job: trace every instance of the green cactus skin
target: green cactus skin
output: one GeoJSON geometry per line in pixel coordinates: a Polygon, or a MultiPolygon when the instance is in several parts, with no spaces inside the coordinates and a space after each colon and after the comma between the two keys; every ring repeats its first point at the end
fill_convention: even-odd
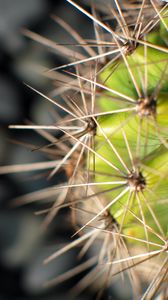
{"type": "MultiPolygon", "coordinates": [[[[106,86],[115,92],[103,92],[103,94],[99,99],[99,104],[102,111],[114,111],[113,115],[98,117],[99,126],[97,129],[97,135],[96,139],[97,145],[97,153],[114,165],[119,171],[114,170],[99,157],[95,157],[95,169],[100,174],[102,170],[109,176],[101,175],[95,176],[97,182],[108,182],[111,175],[111,180],[116,181],[112,177],[119,176],[125,178],[129,187],[132,168],[128,152],[126,148],[126,142],[123,137],[123,131],[125,134],[130,148],[137,163],[136,172],[144,177],[144,187],[139,191],[135,189],[131,197],[136,199],[130,200],[129,211],[124,220],[124,224],[127,228],[130,222],[130,231],[134,226],[134,234],[137,238],[139,231],[141,237],[145,238],[145,230],[139,228],[134,224],[138,223],[133,214],[141,218],[140,213],[140,207],[137,203],[137,196],[141,204],[144,218],[148,220],[147,224],[156,230],[157,226],[154,221],[145,202],[149,200],[165,235],[167,234],[167,221],[168,209],[167,204],[163,205],[157,204],[167,197],[168,187],[167,177],[168,173],[168,152],[166,147],[168,135],[168,120],[167,116],[168,108],[168,69],[167,64],[168,58],[168,54],[148,47],[145,54],[145,47],[140,44],[131,55],[127,57],[127,61],[132,73],[141,93],[142,98],[138,97],[135,85],[131,79],[129,70],[123,61],[119,61],[119,65],[113,70],[114,66],[113,64],[104,69],[99,78],[106,86]],[[125,175],[121,176],[120,171],[125,172],[120,158],[124,158],[124,162],[129,170],[125,175]],[[115,110],[119,110],[123,108],[131,108],[136,107],[133,111],[115,113],[115,110]],[[156,87],[160,81],[162,76],[161,87],[156,97],[154,96],[156,87]],[[148,79],[148,84],[146,90],[144,90],[144,83],[145,71],[148,79]],[[127,103],[128,96],[135,101],[132,103],[127,103]],[[138,138],[141,141],[137,152],[137,146],[138,138]],[[124,97],[117,97],[119,92],[124,97]],[[115,153],[115,151],[120,155],[118,159],[115,153]],[[157,170],[158,174],[153,173],[153,170],[157,170]],[[104,142],[105,137],[109,142],[104,142]],[[147,99],[147,106],[144,104],[147,99]],[[107,96],[112,96],[114,100],[107,96]],[[166,145],[161,146],[162,142],[166,145]]],[[[125,207],[128,200],[129,189],[126,194],[109,209],[111,214],[121,225],[125,207]]],[[[151,42],[155,41],[159,45],[164,45],[166,37],[168,34],[162,23],[158,32],[151,33],[147,36],[147,40],[151,42]]],[[[122,184],[121,189],[107,193],[107,199],[115,199],[122,189],[122,184]]],[[[155,237],[158,242],[158,237],[153,235],[149,240],[154,241],[155,237]]],[[[101,189],[108,190],[109,186],[104,185],[101,189]]],[[[117,188],[117,184],[112,186],[117,188]]]]}
{"type": "MultiPolygon", "coordinates": [[[[125,237],[128,247],[132,245],[137,248],[142,246],[141,240],[148,241],[148,246],[151,251],[157,250],[159,246],[163,248],[168,238],[168,207],[167,203],[168,187],[168,73],[168,56],[167,52],[168,34],[168,19],[163,15],[164,24],[160,21],[160,29],[149,33],[146,37],[146,41],[155,45],[164,47],[165,51],[140,44],[138,46],[131,55],[125,57],[125,62],[121,59],[105,68],[99,76],[99,81],[104,87],[100,97],[97,100],[99,105],[100,111],[105,112],[112,111],[111,115],[106,115],[100,116],[97,120],[99,124],[96,133],[96,151],[100,156],[94,155],[95,181],[105,183],[99,187],[99,191],[103,191],[103,195],[110,204],[106,205],[110,214],[117,224],[119,230],[125,237]],[[157,88],[160,84],[159,92],[155,93],[157,88]],[[147,78],[147,84],[145,84],[145,78],[147,78]],[[132,160],[129,151],[131,152],[132,160]]],[[[143,299],[153,299],[153,297],[145,295],[143,299]]],[[[89,168],[93,169],[92,163],[89,168]]],[[[168,254],[164,251],[166,258],[168,254]]]]}

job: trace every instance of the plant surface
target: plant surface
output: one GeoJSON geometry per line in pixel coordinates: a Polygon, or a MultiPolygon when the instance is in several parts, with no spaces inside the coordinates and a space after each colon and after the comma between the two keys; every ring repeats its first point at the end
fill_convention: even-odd
{"type": "Polygon", "coordinates": [[[166,1],[147,0],[137,1],[122,1],[114,0],[106,5],[102,2],[91,2],[91,6],[84,8],[73,1],[67,0],[76,10],[78,14],[83,13],[93,24],[95,38],[88,40],[81,37],[77,31],[64,21],[57,17],[53,17],[56,22],[72,35],[74,40],[73,49],[64,44],[60,45],[25,29],[25,34],[35,40],[59,52],[71,61],[66,64],[48,71],[48,76],[60,83],[61,87],[56,90],[53,99],[32,87],[29,87],[62,112],[55,123],[49,126],[43,125],[11,125],[12,128],[34,129],[48,141],[47,145],[35,149],[41,151],[49,158],[46,162],[16,166],[5,166],[0,169],[1,173],[50,169],[49,178],[56,176],[63,170],[66,180],[63,184],[29,194],[17,199],[17,204],[23,204],[45,199],[52,199],[53,203],[51,207],[41,212],[47,214],[44,220],[44,227],[48,226],[61,208],[70,207],[72,220],[76,230],[74,234],[76,238],[69,244],[62,248],[45,260],[46,264],[76,246],[81,246],[80,257],[88,253],[93,253],[88,260],[75,268],[48,282],[49,286],[70,278],[83,271],[89,269],[88,274],[76,285],[74,293],[79,293],[91,285],[95,285],[100,299],[105,289],[109,287],[112,281],[124,279],[129,286],[133,299],[154,299],[157,295],[162,299],[168,299],[167,281],[168,277],[168,205],[167,201],[168,189],[168,13],[166,1]],[[60,92],[63,97],[58,99],[60,92]]]}

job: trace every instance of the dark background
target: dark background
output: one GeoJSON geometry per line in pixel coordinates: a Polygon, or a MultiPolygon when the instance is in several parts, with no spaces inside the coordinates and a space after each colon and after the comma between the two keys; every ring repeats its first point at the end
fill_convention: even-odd
{"type": "MultiPolygon", "coordinates": [[[[90,32],[90,25],[82,15],[78,13],[64,0],[57,1],[47,0],[0,0],[0,125],[0,165],[13,164],[40,161],[41,157],[38,152],[32,152],[28,149],[15,143],[14,140],[39,145],[41,141],[38,135],[30,131],[8,129],[8,124],[24,124],[27,119],[36,123],[49,122],[51,117],[46,102],[24,85],[25,82],[47,93],[51,91],[51,82],[44,76],[39,73],[38,66],[53,67],[66,62],[59,55],[55,55],[45,47],[27,38],[22,35],[22,28],[27,28],[44,35],[58,42],[68,41],[68,36],[50,19],[50,15],[54,14],[69,22],[81,32],[85,34],[90,32]]],[[[51,185],[55,181],[46,182],[46,178],[37,177],[32,179],[28,174],[13,174],[0,177],[0,289],[0,300],[36,300],[69,299],[68,290],[81,278],[80,276],[47,291],[43,287],[44,282],[74,266],[76,262],[77,250],[73,250],[47,266],[42,264],[44,258],[57,249],[58,245],[70,241],[72,230],[66,210],[60,213],[47,232],[40,234],[40,226],[43,217],[35,217],[33,213],[41,206],[37,204],[16,208],[11,208],[12,199],[20,195],[51,185]]],[[[78,299],[95,299],[95,295],[91,291],[81,295],[78,299]]],[[[105,299],[111,299],[106,294],[105,299]]],[[[114,298],[110,290],[110,297],[114,298]]]]}

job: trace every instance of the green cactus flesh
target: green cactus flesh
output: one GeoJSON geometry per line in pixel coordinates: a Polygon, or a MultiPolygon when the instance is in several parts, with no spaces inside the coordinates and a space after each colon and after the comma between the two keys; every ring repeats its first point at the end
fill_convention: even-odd
{"type": "MultiPolygon", "coordinates": [[[[105,182],[99,189],[105,192],[105,196],[111,204],[109,211],[112,216],[122,228],[122,232],[129,235],[138,238],[148,239],[151,243],[162,243],[158,236],[161,232],[167,239],[167,224],[168,208],[166,200],[168,192],[168,153],[167,149],[168,129],[168,54],[160,49],[156,49],[142,45],[138,45],[134,52],[125,58],[126,62],[121,59],[114,63],[105,68],[99,76],[99,83],[105,86],[98,100],[99,106],[101,111],[106,112],[111,111],[112,113],[108,115],[98,117],[98,125],[95,138],[96,142],[96,151],[99,155],[94,155],[95,179],[96,182],[105,182]],[[122,194],[123,189],[127,189],[123,196],[122,194]],[[132,162],[130,155],[129,150],[132,154],[132,162]],[[159,92],[156,91],[159,85],[159,92]],[[145,77],[147,81],[145,85],[145,77]]],[[[153,42],[157,45],[165,45],[168,34],[162,23],[160,30],[149,34],[146,39],[149,42],[153,42]]],[[[91,162],[90,169],[94,168],[91,162]]]]}

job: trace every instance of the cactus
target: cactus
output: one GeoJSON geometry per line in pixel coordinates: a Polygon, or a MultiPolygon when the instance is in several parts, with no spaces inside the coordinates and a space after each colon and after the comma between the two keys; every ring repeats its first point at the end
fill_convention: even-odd
{"type": "MultiPolygon", "coordinates": [[[[11,128],[24,128],[38,130],[41,135],[47,138],[49,145],[38,148],[49,157],[49,161],[27,166],[1,167],[0,173],[44,169],[52,169],[49,176],[51,178],[63,170],[66,176],[66,183],[18,199],[16,203],[21,204],[53,196],[57,198],[48,211],[44,223],[45,228],[53,220],[60,208],[71,207],[72,221],[76,228],[75,234],[76,238],[73,242],[56,252],[44,261],[48,263],[78,245],[82,245],[80,255],[82,256],[94,247],[94,256],[80,266],[48,282],[49,286],[80,272],[92,268],[76,287],[75,292],[80,292],[90,285],[95,284],[99,298],[114,279],[121,280],[120,275],[127,281],[129,281],[133,299],[154,299],[158,296],[166,300],[168,296],[167,282],[168,278],[168,223],[167,219],[168,211],[167,197],[168,191],[168,60],[168,10],[166,2],[158,0],[124,1],[113,0],[111,5],[104,6],[104,2],[97,7],[104,15],[110,15],[112,21],[107,24],[101,20],[94,4],[91,5],[92,14],[72,0],[67,0],[79,13],[83,13],[89,20],[93,21],[95,33],[95,40],[86,41],[63,21],[56,19],[59,24],[71,32],[78,46],[83,47],[85,55],[81,54],[78,49],[74,52],[68,48],[63,50],[71,55],[71,61],[63,66],[52,69],[51,74],[65,83],[66,97],[60,102],[31,87],[30,88],[67,114],[51,126],[42,126],[28,125],[24,126],[12,125],[11,128]],[[51,130],[54,134],[46,134],[46,130],[51,130]],[[66,69],[66,73],[57,72],[62,69],[66,69]],[[73,71],[67,71],[69,67],[73,67],[73,71]],[[61,134],[55,138],[55,132],[61,134]]],[[[59,50],[59,46],[36,34],[25,29],[25,34],[35,40],[59,50]]]]}

